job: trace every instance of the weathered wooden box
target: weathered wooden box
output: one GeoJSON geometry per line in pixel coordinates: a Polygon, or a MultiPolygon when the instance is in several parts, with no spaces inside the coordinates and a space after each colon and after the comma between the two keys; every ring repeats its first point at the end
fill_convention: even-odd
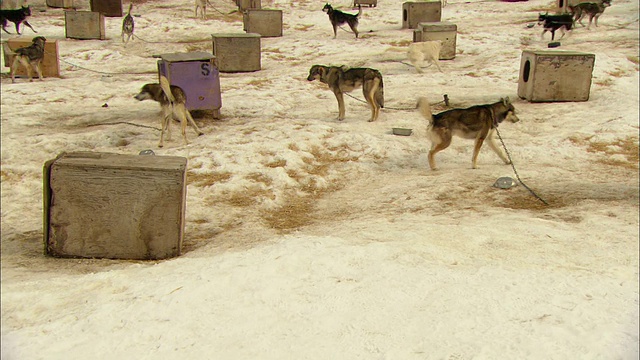
{"type": "Polygon", "coordinates": [[[243,30],[249,33],[253,33],[258,34],[262,37],[280,37],[283,33],[283,15],[282,10],[252,9],[250,9],[243,12],[243,30]]]}
{"type": "Polygon", "coordinates": [[[556,12],[560,14],[566,13],[570,13],[571,12],[569,6],[572,6],[582,2],[590,2],[592,1],[584,0],[556,0],[556,6],[557,4],[556,12]]]}
{"type": "Polygon", "coordinates": [[[524,50],[521,58],[520,75],[518,85],[518,96],[531,102],[580,101],[587,101],[589,97],[595,58],[594,54],[573,51],[551,50],[542,50],[538,51],[524,50]]]}
{"type": "Polygon", "coordinates": [[[3,10],[11,10],[20,9],[23,5],[27,5],[26,1],[24,0],[1,0],[0,3],[0,9],[3,10]]]}
{"type": "Polygon", "coordinates": [[[160,55],[161,60],[158,60],[158,74],[167,77],[171,85],[176,85],[183,89],[187,98],[186,104],[187,110],[212,110],[214,119],[220,118],[221,96],[219,72],[216,63],[216,57],[206,52],[191,52],[189,53],[172,53],[160,55]]]}
{"type": "Polygon", "coordinates": [[[440,40],[442,44],[439,60],[450,60],[455,58],[456,50],[457,25],[449,22],[420,22],[414,32],[414,37],[413,41],[416,42],[440,40]]]}
{"type": "Polygon", "coordinates": [[[437,22],[441,21],[441,1],[422,1],[420,2],[406,2],[402,4],[402,11],[403,15],[402,28],[415,29],[420,22],[437,22]]]}
{"type": "Polygon", "coordinates": [[[180,157],[80,152],[76,153],[65,153],[45,163],[43,171],[44,194],[44,241],[46,254],[58,257],[106,258],[119,259],[164,259],[180,255],[183,236],[186,201],[186,171],[187,159],[180,157]]]}
{"type": "Polygon", "coordinates": [[[241,33],[220,33],[216,34],[212,34],[213,48],[213,55],[216,56],[219,72],[246,72],[257,71],[261,69],[261,37],[259,34],[249,33],[245,34],[241,33]]]}
{"type": "Polygon", "coordinates": [[[99,12],[85,11],[65,11],[65,34],[66,38],[83,39],[96,39],[103,40],[106,38],[105,33],[105,22],[103,14],[99,12]]]}
{"type": "MultiPolygon", "coordinates": [[[[60,70],[59,51],[58,40],[47,40],[45,43],[45,54],[41,66],[43,77],[60,77],[60,70]]],[[[3,43],[4,65],[10,68],[13,62],[14,55],[9,54],[7,48],[12,52],[19,48],[30,46],[32,43],[32,39],[24,38],[11,38],[5,43],[3,43]]],[[[27,76],[27,71],[23,66],[19,66],[16,70],[16,76],[27,76]]],[[[35,79],[37,76],[36,72],[32,70],[32,75],[35,79]]]]}
{"type": "Polygon", "coordinates": [[[122,17],[123,13],[122,0],[91,0],[90,5],[91,11],[103,13],[102,14],[107,17],[122,17]]]}
{"type": "Polygon", "coordinates": [[[237,0],[236,3],[240,10],[243,11],[250,9],[261,9],[261,0],[237,0]]]}
{"type": "Polygon", "coordinates": [[[46,5],[50,7],[59,8],[73,8],[74,6],[74,1],[76,0],[46,0],[46,5]]]}
{"type": "Polygon", "coordinates": [[[362,6],[367,5],[365,6],[372,7],[376,7],[377,5],[377,0],[354,0],[353,5],[353,7],[362,6]]]}

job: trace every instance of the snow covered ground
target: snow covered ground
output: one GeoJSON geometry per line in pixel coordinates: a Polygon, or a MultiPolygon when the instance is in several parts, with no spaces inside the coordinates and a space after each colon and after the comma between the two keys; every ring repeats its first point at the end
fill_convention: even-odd
{"type": "MultiPolygon", "coordinates": [[[[412,30],[402,28],[401,0],[381,0],[376,8],[363,8],[360,40],[341,28],[335,40],[322,2],[263,0],[262,7],[284,10],[283,37],[261,39],[262,71],[221,75],[222,119],[196,118],[205,135],[198,137],[188,128],[191,144],[185,147],[177,133],[158,150],[159,105],[132,99],[144,83],[157,81],[155,53],[211,51],[210,33],[243,33],[242,17],[233,2],[213,0],[206,20],[194,20],[192,0],[133,0],[137,38],[125,47],[120,40],[121,18],[106,18],[107,41],[65,39],[63,9],[46,8],[43,0],[31,2],[33,27],[50,41],[59,40],[62,77],[12,84],[3,67],[1,99],[1,241],[2,359],[638,359],[639,351],[639,189],[638,161],[639,101],[639,46],[638,3],[634,0],[614,0],[591,31],[579,26],[558,48],[596,54],[589,102],[530,103],[516,96],[522,50],[546,48],[551,36],[540,39],[541,27],[528,28],[542,11],[554,10],[555,2],[449,1],[441,17],[458,25],[456,59],[442,62],[442,74],[431,65],[421,75],[405,63],[404,49],[412,40],[412,30]],[[63,151],[91,151],[136,154],[143,149],[188,158],[188,194],[183,256],[166,261],[124,261],[97,259],[56,259],[42,255],[42,165],[63,151]],[[421,95],[438,104],[447,93],[454,108],[492,102],[509,95],[522,121],[502,124],[500,131],[522,181],[549,204],[545,206],[521,185],[504,191],[491,186],[497,178],[516,174],[485,146],[474,170],[470,168],[472,142],[458,138],[437,157],[439,171],[428,170],[425,121],[413,108],[421,95]],[[370,112],[358,90],[346,99],[346,120],[338,122],[336,99],[326,86],[305,79],[312,64],[374,67],[384,75],[385,106],[377,123],[366,122],[370,112]],[[391,135],[393,126],[415,129],[409,138],[391,135]]],[[[345,0],[333,6],[353,12],[345,0]]],[[[2,40],[17,36],[2,33],[2,40]]],[[[22,36],[35,36],[28,28],[22,36]]]]}

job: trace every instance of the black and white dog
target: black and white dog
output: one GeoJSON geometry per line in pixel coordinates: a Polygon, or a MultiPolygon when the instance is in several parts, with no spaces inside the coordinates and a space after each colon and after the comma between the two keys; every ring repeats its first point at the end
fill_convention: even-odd
{"type": "Polygon", "coordinates": [[[574,23],[572,14],[548,15],[548,13],[543,14],[539,14],[538,25],[543,24],[544,29],[541,35],[541,39],[547,31],[551,31],[553,41],[555,38],[555,30],[561,30],[562,34],[561,38],[564,37],[565,33],[571,31],[573,27],[574,23]]]}
{"type": "Polygon", "coordinates": [[[31,9],[27,6],[23,6],[19,9],[11,10],[0,10],[0,22],[2,26],[2,30],[8,33],[10,33],[6,30],[7,22],[8,21],[14,22],[17,34],[21,34],[20,33],[19,27],[21,23],[28,27],[36,33],[35,29],[30,25],[26,19],[29,16],[31,16],[31,9]]]}
{"type": "Polygon", "coordinates": [[[333,27],[334,34],[334,38],[338,37],[337,36],[337,27],[347,23],[351,29],[355,34],[355,36],[357,39],[359,34],[357,28],[359,20],[358,19],[362,12],[362,8],[359,4],[359,11],[356,15],[345,13],[339,10],[334,9],[330,4],[326,3],[322,10],[328,14],[331,23],[333,27]]]}

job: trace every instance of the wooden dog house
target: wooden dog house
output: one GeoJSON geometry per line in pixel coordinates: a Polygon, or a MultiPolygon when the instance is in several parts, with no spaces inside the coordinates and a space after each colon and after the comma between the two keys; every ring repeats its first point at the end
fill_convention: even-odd
{"type": "Polygon", "coordinates": [[[406,2],[402,4],[402,28],[415,29],[420,22],[437,22],[441,21],[441,10],[442,6],[440,1],[421,1],[419,2],[406,2]]]}
{"type": "Polygon", "coordinates": [[[456,50],[457,29],[457,25],[449,22],[420,22],[414,32],[414,42],[431,41],[440,40],[442,44],[439,60],[450,60],[455,58],[456,50]]]}
{"type": "Polygon", "coordinates": [[[162,60],[158,60],[158,74],[166,77],[169,81],[171,85],[176,85],[183,89],[187,99],[186,106],[188,110],[213,110],[213,118],[220,119],[221,97],[220,82],[219,71],[216,64],[216,57],[206,52],[191,52],[189,53],[174,53],[159,55],[162,60]]]}
{"type": "Polygon", "coordinates": [[[44,207],[43,222],[45,253],[57,257],[105,258],[118,259],[165,259],[180,255],[183,238],[186,201],[186,173],[187,159],[183,157],[80,152],[61,154],[55,159],[46,162],[43,169],[44,207]]]}
{"type": "Polygon", "coordinates": [[[46,5],[50,7],[57,8],[73,8],[75,4],[74,3],[75,0],[46,0],[46,5]]]}
{"type": "MultiPolygon", "coordinates": [[[[58,40],[47,40],[45,43],[45,54],[42,62],[41,63],[41,68],[43,77],[60,77],[60,72],[59,49],[58,40]]],[[[3,45],[4,62],[5,66],[10,68],[13,62],[14,55],[10,54],[16,50],[16,49],[29,46],[32,44],[32,40],[25,38],[10,38],[3,45]]],[[[16,70],[16,76],[27,76],[27,71],[23,66],[19,66],[16,70]]],[[[32,70],[32,75],[35,79],[38,75],[32,70]]]]}
{"type": "Polygon", "coordinates": [[[376,7],[377,5],[377,0],[354,0],[353,5],[353,7],[358,7],[359,5],[361,6],[376,7]]]}
{"type": "Polygon", "coordinates": [[[122,17],[123,13],[122,0],[91,0],[90,5],[91,11],[103,13],[102,14],[107,17],[122,17]]]}
{"type": "Polygon", "coordinates": [[[556,4],[557,8],[556,7],[556,12],[560,14],[570,13],[571,12],[569,6],[573,6],[581,2],[586,2],[586,0],[556,0],[556,4]]]}
{"type": "Polygon", "coordinates": [[[65,34],[66,38],[83,39],[85,40],[92,39],[104,40],[106,38],[105,33],[105,20],[103,14],[99,12],[85,11],[65,11],[65,34]]]}
{"type": "Polygon", "coordinates": [[[212,34],[213,48],[213,54],[217,60],[219,72],[246,72],[257,71],[261,69],[261,35],[253,33],[220,33],[216,34],[212,34]]]}
{"type": "Polygon", "coordinates": [[[573,51],[551,50],[544,50],[536,51],[526,50],[522,52],[518,89],[518,96],[531,102],[580,101],[587,101],[589,97],[595,58],[594,54],[573,51]]]}
{"type": "Polygon", "coordinates": [[[282,10],[252,9],[250,9],[243,12],[243,30],[249,33],[253,33],[258,34],[262,37],[280,37],[283,33],[283,15],[282,10]]]}
{"type": "Polygon", "coordinates": [[[236,3],[240,11],[244,12],[245,10],[254,9],[261,9],[261,0],[237,0],[236,3]]]}

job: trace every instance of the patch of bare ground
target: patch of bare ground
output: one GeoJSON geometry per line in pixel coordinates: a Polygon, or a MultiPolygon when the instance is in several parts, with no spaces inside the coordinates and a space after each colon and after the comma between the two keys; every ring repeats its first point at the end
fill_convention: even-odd
{"type": "Polygon", "coordinates": [[[587,151],[591,153],[599,153],[607,156],[606,158],[600,159],[597,161],[603,164],[622,167],[626,168],[637,169],[639,164],[639,151],[638,136],[631,136],[611,142],[591,141],[593,136],[584,138],[573,137],[568,139],[575,144],[581,146],[585,146],[587,151]],[[626,161],[622,160],[624,157],[626,161]]]}

